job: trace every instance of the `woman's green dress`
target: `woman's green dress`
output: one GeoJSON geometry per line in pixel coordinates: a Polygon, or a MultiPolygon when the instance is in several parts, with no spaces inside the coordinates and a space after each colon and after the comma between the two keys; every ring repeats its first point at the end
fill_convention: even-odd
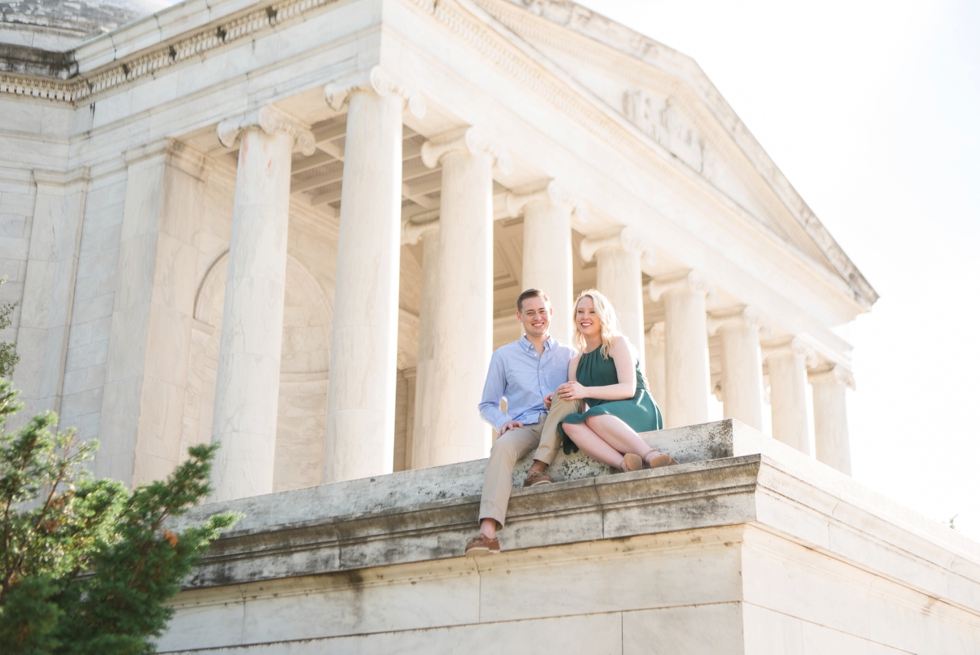
{"type": "MultiPolygon", "coordinates": [[[[564,418],[558,428],[565,455],[578,450],[578,448],[565,433],[562,424],[567,423],[577,424],[582,423],[589,417],[606,414],[616,416],[638,433],[648,431],[663,429],[663,418],[659,408],[649,392],[637,362],[636,369],[636,391],[631,399],[616,400],[584,399],[589,408],[586,412],[578,414],[570,414],[564,418]]],[[[619,382],[613,357],[603,358],[600,347],[590,352],[583,353],[576,368],[576,380],[585,387],[607,386],[615,384],[619,382]]]]}

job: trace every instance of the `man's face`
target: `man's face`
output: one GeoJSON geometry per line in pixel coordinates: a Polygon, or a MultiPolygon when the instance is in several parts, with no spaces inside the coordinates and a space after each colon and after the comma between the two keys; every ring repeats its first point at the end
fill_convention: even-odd
{"type": "Polygon", "coordinates": [[[552,314],[552,308],[542,297],[536,297],[527,298],[523,301],[521,311],[516,315],[522,324],[525,332],[529,337],[540,337],[548,333],[552,314]]]}

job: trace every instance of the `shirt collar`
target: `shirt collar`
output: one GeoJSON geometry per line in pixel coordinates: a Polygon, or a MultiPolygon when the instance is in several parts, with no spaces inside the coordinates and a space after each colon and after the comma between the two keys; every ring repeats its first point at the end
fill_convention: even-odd
{"type": "MultiPolygon", "coordinates": [[[[518,342],[526,352],[531,352],[535,347],[524,334],[518,342]]],[[[557,343],[554,337],[549,336],[549,337],[544,343],[544,347],[546,351],[553,349],[557,343]]]]}

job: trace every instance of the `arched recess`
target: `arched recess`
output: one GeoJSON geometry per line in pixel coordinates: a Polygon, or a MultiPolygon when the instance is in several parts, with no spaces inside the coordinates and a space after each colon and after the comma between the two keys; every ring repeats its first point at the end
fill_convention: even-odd
{"type": "MultiPolygon", "coordinates": [[[[332,306],[319,284],[302,263],[290,254],[287,264],[274,480],[274,491],[318,485],[321,481],[332,317],[332,306]]],[[[195,302],[190,361],[185,402],[182,453],[191,444],[210,442],[227,270],[227,251],[211,265],[200,286],[195,302]]]]}

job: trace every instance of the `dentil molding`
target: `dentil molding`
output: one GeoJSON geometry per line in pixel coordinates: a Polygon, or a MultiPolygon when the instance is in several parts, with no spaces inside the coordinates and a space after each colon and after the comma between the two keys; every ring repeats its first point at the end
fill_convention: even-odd
{"type": "Polygon", "coordinates": [[[251,38],[257,33],[326,6],[336,3],[340,0],[283,0],[259,8],[230,20],[209,27],[203,31],[169,44],[162,44],[139,56],[126,58],[97,73],[85,74],[63,81],[56,79],[36,78],[13,74],[0,74],[0,92],[63,102],[74,103],[139,79],[152,76],[159,71],[189,59],[200,58],[203,54],[239,40],[251,38]]]}

